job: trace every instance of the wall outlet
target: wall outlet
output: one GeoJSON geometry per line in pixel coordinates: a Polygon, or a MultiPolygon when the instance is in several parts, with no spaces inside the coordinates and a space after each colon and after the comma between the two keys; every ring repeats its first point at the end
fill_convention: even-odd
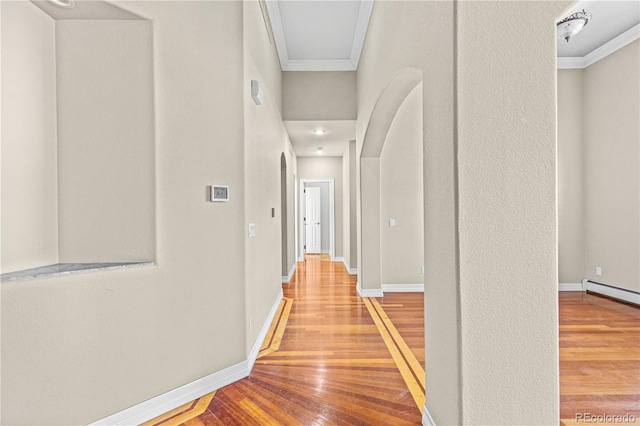
{"type": "Polygon", "coordinates": [[[395,219],[390,218],[389,221],[389,225],[390,227],[394,227],[395,225],[395,219]]]}
{"type": "Polygon", "coordinates": [[[421,274],[424,275],[425,271],[425,267],[423,266],[421,266],[421,274]]]}
{"type": "Polygon", "coordinates": [[[601,276],[602,274],[602,268],[600,267],[596,267],[596,274],[597,276],[601,276]]]}

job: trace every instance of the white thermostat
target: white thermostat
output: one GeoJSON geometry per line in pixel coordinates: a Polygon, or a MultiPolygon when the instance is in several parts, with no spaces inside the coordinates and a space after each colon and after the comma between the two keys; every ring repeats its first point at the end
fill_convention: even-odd
{"type": "Polygon", "coordinates": [[[210,188],[210,198],[212,202],[225,202],[229,200],[229,186],[224,186],[212,185],[210,188]]]}

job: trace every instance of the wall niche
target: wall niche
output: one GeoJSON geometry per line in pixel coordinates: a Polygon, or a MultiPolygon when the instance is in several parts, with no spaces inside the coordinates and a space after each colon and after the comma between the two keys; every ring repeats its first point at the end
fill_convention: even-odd
{"type": "Polygon", "coordinates": [[[61,8],[47,1],[2,1],[2,95],[1,250],[0,265],[2,282],[68,273],[153,264],[155,257],[155,178],[152,22],[103,1],[76,2],[74,8],[61,8]]]}

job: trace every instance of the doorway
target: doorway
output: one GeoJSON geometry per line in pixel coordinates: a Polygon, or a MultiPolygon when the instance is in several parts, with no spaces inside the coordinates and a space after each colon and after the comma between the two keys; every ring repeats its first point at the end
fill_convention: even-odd
{"type": "Polygon", "coordinates": [[[299,223],[298,261],[305,261],[305,254],[328,255],[331,259],[335,259],[335,232],[334,179],[300,179],[300,187],[298,213],[299,223]]]}

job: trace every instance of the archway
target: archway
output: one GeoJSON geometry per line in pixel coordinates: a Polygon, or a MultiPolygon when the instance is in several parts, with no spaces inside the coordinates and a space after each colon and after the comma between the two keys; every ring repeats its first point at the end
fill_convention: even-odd
{"type": "Polygon", "coordinates": [[[358,292],[361,296],[372,297],[382,297],[381,276],[381,236],[380,159],[385,141],[398,110],[412,90],[422,82],[422,70],[415,68],[405,68],[395,75],[382,91],[375,104],[365,132],[359,163],[360,192],[359,203],[359,247],[358,292]]]}

